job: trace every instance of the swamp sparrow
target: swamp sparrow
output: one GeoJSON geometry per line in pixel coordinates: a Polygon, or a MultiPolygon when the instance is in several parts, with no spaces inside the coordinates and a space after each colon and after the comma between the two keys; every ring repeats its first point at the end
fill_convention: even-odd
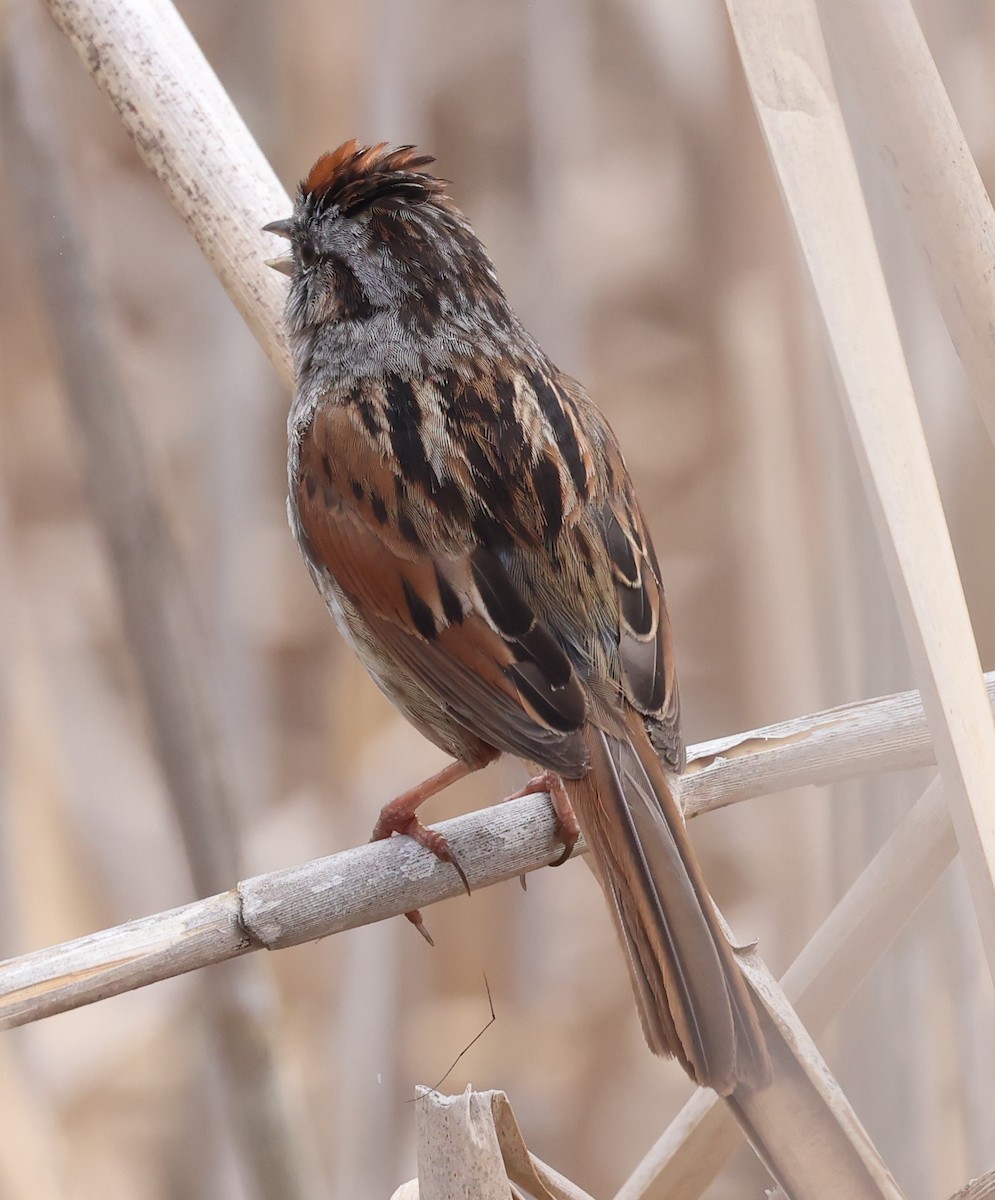
{"type": "Polygon", "coordinates": [[[754,1005],[708,894],[670,783],[685,765],[671,634],[657,559],[615,436],[581,386],[556,368],[510,309],[483,246],[417,150],[348,143],[319,159],[300,186],[292,216],[265,227],[289,239],[293,255],[272,264],[291,276],[286,318],[298,382],[289,418],[289,514],[292,528],[321,595],[377,685],[420,731],[457,761],[383,809],[374,837],[406,832],[451,862],[445,839],[419,822],[415,809],[427,797],[505,751],[544,769],[525,790],[551,792],[567,857],[581,828],[628,960],[631,980],[647,1043],[656,1054],[676,1056],[694,1079],[722,1094],[767,1080],[769,1064],[754,1005]]]}

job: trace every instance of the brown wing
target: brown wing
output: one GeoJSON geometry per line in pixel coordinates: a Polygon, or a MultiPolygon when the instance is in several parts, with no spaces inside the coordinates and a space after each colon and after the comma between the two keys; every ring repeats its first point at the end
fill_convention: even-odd
{"type": "MultiPolygon", "coordinates": [[[[656,1053],[676,1055],[694,1079],[726,1096],[741,1082],[760,1088],[769,1077],[770,1068],[762,1031],[747,986],[717,918],[686,831],[671,776],[657,756],[679,771],[685,763],[679,727],[679,703],[669,620],[656,556],[617,445],[600,415],[590,406],[583,419],[599,454],[599,490],[590,500],[589,511],[607,567],[604,590],[614,591],[617,655],[599,658],[594,647],[590,655],[591,720],[585,732],[592,764],[589,774],[566,785],[627,954],[630,975],[647,1042],[656,1053]]],[[[574,393],[574,403],[584,405],[584,393],[574,393]]]]}
{"type": "Polygon", "coordinates": [[[602,513],[602,527],[611,565],[619,609],[619,664],[625,696],[644,717],[654,745],[672,767],[683,771],[685,754],[679,727],[680,707],[670,622],[655,552],[639,506],[630,490],[628,495],[616,496],[609,501],[602,513]]]}
{"type": "Polygon", "coordinates": [[[673,769],[684,770],[685,753],[679,727],[680,706],[670,622],[657,557],[640,507],[614,435],[601,414],[578,386],[567,380],[567,387],[601,458],[597,475],[601,491],[591,499],[590,515],[608,564],[617,602],[617,662],[609,663],[609,670],[617,671],[623,695],[645,720],[654,747],[673,769]]]}
{"type": "Polygon", "coordinates": [[[467,537],[461,547],[453,537],[452,523],[439,522],[440,537],[433,541],[423,512],[410,502],[380,454],[347,408],[320,408],[301,441],[292,497],[306,553],[317,572],[326,571],[348,598],[363,627],[353,632],[406,676],[407,682],[436,700],[441,710],[490,744],[572,776],[586,769],[587,753],[579,733],[586,716],[586,698],[566,652],[537,619],[496,554],[467,537]]]}

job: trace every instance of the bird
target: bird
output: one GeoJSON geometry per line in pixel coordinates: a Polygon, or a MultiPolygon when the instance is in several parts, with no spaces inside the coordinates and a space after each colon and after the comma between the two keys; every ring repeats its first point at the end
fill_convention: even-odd
{"type": "Polygon", "coordinates": [[[428,796],[506,753],[539,769],[523,792],[549,791],[565,859],[582,831],[622,946],[645,1039],[654,1054],[675,1057],[694,1081],[721,1094],[767,1085],[771,1068],[757,1008],[710,897],[684,824],[676,788],[685,760],[672,634],[657,556],[616,437],[583,386],[556,367],[513,312],[479,237],[430,167],[435,160],[412,145],[362,144],[354,139],[319,157],[298,188],[292,214],[264,227],[289,242],[289,252],[269,263],[290,277],[284,318],[297,381],[288,417],[288,520],[315,584],[342,632],[379,688],[421,733],[454,759],[448,767],[383,807],[373,837],[409,834],[461,871],[442,834],[421,824],[416,810],[428,796]]]}

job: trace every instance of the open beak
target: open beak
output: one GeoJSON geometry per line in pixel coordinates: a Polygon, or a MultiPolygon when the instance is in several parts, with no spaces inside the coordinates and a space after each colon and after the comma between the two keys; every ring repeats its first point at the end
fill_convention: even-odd
{"type": "MultiPolygon", "coordinates": [[[[291,218],[286,218],[269,223],[263,227],[263,232],[271,233],[288,239],[292,237],[293,222],[291,218]]],[[[293,257],[284,256],[267,260],[266,265],[288,276],[292,275],[294,266],[293,257]]]]}
{"type": "Polygon", "coordinates": [[[287,219],[278,220],[271,222],[263,227],[262,231],[271,233],[290,239],[292,236],[293,225],[292,218],[285,218],[287,219]]]}

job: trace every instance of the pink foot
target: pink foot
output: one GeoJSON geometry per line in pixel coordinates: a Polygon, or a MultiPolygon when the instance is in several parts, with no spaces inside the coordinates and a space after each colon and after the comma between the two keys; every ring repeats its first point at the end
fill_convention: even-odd
{"type": "Polygon", "coordinates": [[[530,779],[523,788],[507,799],[515,799],[538,793],[549,793],[556,817],[556,831],[557,837],[564,847],[563,853],[550,865],[554,867],[562,865],[569,859],[580,836],[580,828],[573,808],[561,777],[553,771],[547,770],[530,779]]]}
{"type": "Polygon", "coordinates": [[[396,800],[383,807],[369,841],[384,840],[396,833],[411,837],[419,844],[431,852],[440,860],[453,866],[459,875],[467,894],[471,891],[466,875],[451,850],[445,837],[436,830],[425,826],[414,813],[395,811],[396,800]]]}
{"type": "MultiPolygon", "coordinates": [[[[441,860],[454,866],[469,896],[470,887],[465,873],[453,854],[444,836],[436,831],[425,826],[416,815],[418,807],[425,801],[454,782],[466,776],[483,764],[470,765],[457,761],[386,804],[381,811],[369,841],[385,840],[395,834],[403,834],[411,837],[441,860]]],[[[434,944],[419,910],[413,910],[404,914],[430,945],[434,944]]]]}

